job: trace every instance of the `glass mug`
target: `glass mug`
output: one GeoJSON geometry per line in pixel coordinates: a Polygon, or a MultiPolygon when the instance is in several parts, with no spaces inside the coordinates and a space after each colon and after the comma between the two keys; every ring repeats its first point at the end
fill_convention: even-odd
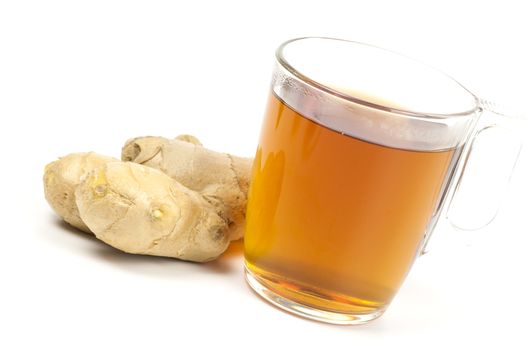
{"type": "Polygon", "coordinates": [[[287,41],[278,48],[268,104],[254,161],[247,211],[245,235],[245,275],[250,286],[266,300],[288,311],[311,319],[338,324],[360,324],[377,318],[384,312],[400,286],[417,256],[422,252],[444,208],[460,183],[464,167],[477,133],[490,127],[493,123],[481,123],[481,114],[495,116],[486,103],[478,99],[455,80],[437,70],[401,55],[366,44],[330,38],[301,38],[287,41]]]}

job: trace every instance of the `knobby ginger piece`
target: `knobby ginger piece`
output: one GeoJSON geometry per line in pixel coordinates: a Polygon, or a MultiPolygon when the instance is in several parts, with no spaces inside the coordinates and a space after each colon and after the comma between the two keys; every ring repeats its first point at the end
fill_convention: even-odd
{"type": "Polygon", "coordinates": [[[128,140],[123,148],[121,157],[123,161],[130,161],[160,170],[190,189],[201,193],[207,201],[213,204],[220,216],[229,222],[229,236],[232,241],[242,237],[245,221],[247,194],[250,181],[250,175],[252,163],[252,159],[239,157],[224,153],[216,152],[203,147],[196,137],[189,135],[182,135],[173,140],[161,137],[140,137],[128,140]]]}
{"type": "Polygon", "coordinates": [[[129,253],[163,256],[199,262],[213,260],[226,250],[229,244],[228,229],[228,222],[216,212],[216,208],[199,193],[187,188],[159,170],[129,162],[117,162],[105,164],[87,174],[75,192],[76,202],[82,220],[95,235],[99,239],[116,248],[129,253]]]}

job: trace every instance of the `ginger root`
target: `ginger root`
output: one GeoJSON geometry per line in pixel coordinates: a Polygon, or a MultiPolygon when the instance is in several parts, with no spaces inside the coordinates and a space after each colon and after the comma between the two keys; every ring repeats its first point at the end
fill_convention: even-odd
{"type": "Polygon", "coordinates": [[[252,161],[252,159],[237,157],[229,154],[216,152],[203,147],[196,137],[189,135],[181,135],[173,140],[161,137],[141,137],[128,140],[123,148],[121,157],[123,161],[130,161],[160,170],[190,189],[198,192],[203,195],[205,199],[214,205],[218,214],[228,222],[230,239],[234,240],[242,238],[245,221],[245,213],[252,161]]]}
{"type": "Polygon", "coordinates": [[[44,186],[46,198],[53,209],[68,223],[86,232],[93,232],[97,238],[114,247],[129,253],[164,256],[199,262],[215,259],[228,247],[230,241],[242,237],[245,218],[245,209],[251,163],[251,159],[237,157],[205,149],[196,137],[189,135],[182,135],[174,140],[156,137],[147,137],[132,139],[124,146],[122,157],[126,162],[93,153],[77,153],[71,154],[47,165],[44,176],[44,186]]]}
{"type": "Polygon", "coordinates": [[[130,162],[117,162],[106,164],[90,172],[79,185],[75,193],[77,206],[82,219],[95,234],[97,238],[114,247],[129,253],[172,257],[192,261],[208,261],[216,258],[229,246],[228,222],[218,215],[215,208],[200,194],[187,188],[160,171],[130,162]]]}
{"type": "Polygon", "coordinates": [[[46,199],[54,211],[67,223],[83,231],[90,233],[89,229],[81,219],[75,201],[74,191],[79,184],[83,175],[92,170],[106,163],[119,160],[114,158],[101,155],[93,152],[88,153],[75,153],[68,155],[46,165],[43,179],[44,183],[44,190],[46,199]]]}

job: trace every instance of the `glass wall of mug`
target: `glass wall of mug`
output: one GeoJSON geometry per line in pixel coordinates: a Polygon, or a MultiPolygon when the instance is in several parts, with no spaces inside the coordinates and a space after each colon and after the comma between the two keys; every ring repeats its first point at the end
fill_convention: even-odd
{"type": "Polygon", "coordinates": [[[275,305],[303,316],[327,322],[349,324],[366,322],[381,315],[395,295],[427,237],[431,233],[443,206],[463,150],[480,114],[476,98],[453,79],[438,71],[400,55],[364,44],[325,38],[303,38],[287,42],[278,49],[269,98],[254,163],[248,203],[245,239],[246,276],[249,283],[260,295],[275,305]]]}

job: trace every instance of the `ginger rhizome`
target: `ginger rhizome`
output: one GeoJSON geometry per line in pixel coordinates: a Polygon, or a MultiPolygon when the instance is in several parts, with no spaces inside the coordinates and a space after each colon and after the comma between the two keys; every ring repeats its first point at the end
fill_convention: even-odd
{"type": "Polygon", "coordinates": [[[48,164],[45,168],[44,177],[44,188],[45,196],[52,209],[69,224],[85,232],[91,232],[80,217],[75,200],[75,190],[81,181],[81,177],[90,171],[107,163],[118,160],[114,158],[105,156],[92,152],[86,153],[75,153],[68,155],[48,164]]]}
{"type": "Polygon", "coordinates": [[[76,190],[76,200],[82,219],[95,234],[97,238],[114,247],[129,253],[164,256],[193,261],[208,261],[218,257],[229,245],[227,222],[217,214],[215,208],[198,193],[187,188],[160,171],[130,162],[117,162],[107,164],[89,173],[76,190]]]}
{"type": "Polygon", "coordinates": [[[187,135],[183,135],[173,139],[168,139],[161,137],[141,137],[128,140],[123,148],[121,157],[123,161],[130,161],[158,169],[162,171],[188,188],[201,193],[208,201],[214,205],[218,213],[229,222],[231,240],[242,238],[245,221],[245,213],[252,161],[252,159],[239,157],[224,153],[216,152],[203,147],[195,137],[187,135]]]}
{"type": "Polygon", "coordinates": [[[193,261],[209,261],[219,256],[228,246],[229,242],[242,237],[251,160],[209,150],[203,147],[194,136],[183,135],[173,140],[151,137],[138,138],[128,141],[123,150],[122,161],[92,153],[79,153],[68,155],[46,166],[44,181],[46,197],[51,206],[66,222],[85,231],[94,233],[97,238],[114,247],[129,253],[164,256],[193,261]]]}

